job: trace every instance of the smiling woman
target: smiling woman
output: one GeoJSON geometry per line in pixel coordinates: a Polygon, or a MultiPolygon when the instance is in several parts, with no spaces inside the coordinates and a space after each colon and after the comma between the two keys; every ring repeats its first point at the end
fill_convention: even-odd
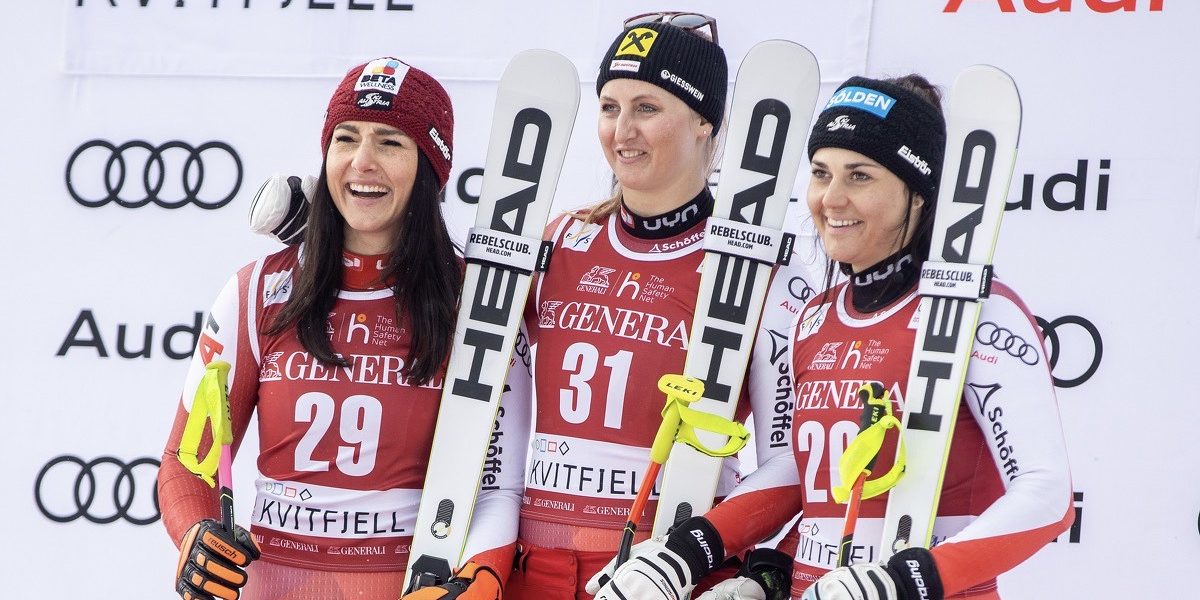
{"type": "Polygon", "coordinates": [[[395,245],[416,177],[419,154],[415,142],[401,131],[381,124],[359,121],[349,121],[337,124],[327,152],[326,167],[327,184],[335,206],[346,222],[344,248],[357,254],[385,254],[395,245]]]}
{"type": "MultiPolygon", "coordinates": [[[[308,214],[302,242],[247,265],[229,280],[209,315],[194,357],[160,470],[159,491],[164,524],[181,549],[176,586],[183,598],[241,597],[251,600],[393,600],[400,596],[452,338],[462,268],[439,209],[451,165],[454,120],[449,95],[429,74],[393,58],[381,58],[350,69],[330,98],[320,141],[324,160],[308,214]],[[257,413],[259,429],[258,479],[251,531],[216,522],[217,494],[181,466],[177,450],[192,412],[197,386],[208,362],[230,362],[228,397],[235,452],[253,413],[257,413]]],[[[479,494],[475,523],[466,543],[470,562],[453,582],[494,596],[511,560],[520,473],[515,470],[479,494]]]]}

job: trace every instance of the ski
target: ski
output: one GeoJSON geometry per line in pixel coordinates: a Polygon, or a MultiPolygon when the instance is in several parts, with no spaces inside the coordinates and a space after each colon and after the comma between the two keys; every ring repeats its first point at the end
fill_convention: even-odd
{"type": "Polygon", "coordinates": [[[947,112],[947,143],[929,260],[923,265],[918,290],[920,294],[919,321],[905,396],[902,433],[907,452],[907,469],[897,486],[890,491],[885,515],[881,553],[884,560],[904,548],[930,545],[945,469],[982,301],[987,296],[991,277],[991,263],[1016,156],[1021,120],[1021,103],[1015,83],[1005,72],[991,66],[977,65],[964,70],[954,83],[947,112]]]}
{"type": "Polygon", "coordinates": [[[446,582],[460,563],[491,435],[533,273],[546,267],[550,246],[541,241],[579,104],[580,83],[574,65],[561,55],[545,50],[528,50],[513,57],[499,83],[475,227],[470,230],[464,254],[467,263],[453,345],[447,369],[404,586],[405,592],[446,582]]]}
{"type": "MultiPolygon", "coordinates": [[[[704,243],[705,254],[684,374],[704,381],[704,394],[690,408],[731,420],[740,396],[774,264],[791,255],[791,238],[782,232],[794,181],[801,161],[820,84],[819,69],[814,55],[801,45],[781,40],[771,40],[755,45],[742,61],[736,78],[713,216],[708,219],[704,243]]],[[[665,465],[653,536],[663,535],[680,520],[705,513],[711,506],[724,459],[705,454],[677,440],[665,465]]],[[[699,441],[709,448],[723,445],[727,437],[698,430],[699,441]]]]}

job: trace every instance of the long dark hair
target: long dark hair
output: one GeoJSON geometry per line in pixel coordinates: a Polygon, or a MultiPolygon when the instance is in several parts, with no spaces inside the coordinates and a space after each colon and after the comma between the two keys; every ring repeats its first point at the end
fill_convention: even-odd
{"type": "MultiPolygon", "coordinates": [[[[383,275],[385,281],[392,281],[398,323],[409,322],[410,348],[402,372],[418,386],[432,381],[449,356],[462,274],[440,207],[444,195],[432,166],[424,154],[419,152],[415,181],[388,266],[383,275]]],[[[351,362],[334,352],[326,330],[328,318],[342,284],[342,255],[345,221],[336,208],[328,189],[325,170],[322,166],[307,221],[299,267],[291,296],[266,333],[276,335],[295,325],[298,338],[305,349],[322,363],[349,366],[351,362]]]]}
{"type": "MultiPolygon", "coordinates": [[[[917,217],[917,222],[914,227],[911,222],[912,207],[918,194],[906,185],[907,201],[904,219],[899,230],[897,240],[902,242],[912,225],[913,236],[909,244],[910,251],[916,264],[921,265],[929,256],[937,198],[935,190],[933,198],[924,198],[917,217]]],[[[884,79],[883,81],[899,86],[913,93],[933,106],[939,115],[943,115],[942,102],[942,95],[939,89],[921,75],[913,73],[900,77],[884,79]]],[[[837,274],[851,275],[851,266],[846,263],[838,263],[829,258],[825,272],[825,291],[820,302],[825,303],[828,299],[828,293],[837,274]]]]}

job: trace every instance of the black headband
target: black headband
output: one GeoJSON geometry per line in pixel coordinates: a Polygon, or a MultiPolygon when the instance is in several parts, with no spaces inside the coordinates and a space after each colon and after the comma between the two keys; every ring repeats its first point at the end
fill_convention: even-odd
{"type": "Polygon", "coordinates": [[[941,172],[946,136],[945,120],[933,105],[913,92],[889,82],[853,76],[839,87],[820,114],[809,138],[808,149],[810,160],[815,151],[824,147],[842,148],[858,152],[878,162],[901,179],[914,191],[930,202],[934,202],[941,172]]]}
{"type": "Polygon", "coordinates": [[[632,27],[623,31],[611,45],[602,59],[596,85],[597,96],[608,81],[619,78],[631,78],[647,82],[662,88],[680,99],[713,125],[714,137],[722,124],[728,81],[727,61],[723,49],[715,43],[681,28],[663,23],[651,23],[632,27]]]}

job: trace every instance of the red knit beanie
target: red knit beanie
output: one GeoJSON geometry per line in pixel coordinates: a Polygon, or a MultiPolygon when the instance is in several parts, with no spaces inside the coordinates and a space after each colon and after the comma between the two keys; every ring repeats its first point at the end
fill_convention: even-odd
{"type": "Polygon", "coordinates": [[[322,156],[327,152],[334,126],[346,121],[367,121],[389,125],[403,132],[413,140],[431,163],[442,187],[446,185],[451,167],[453,139],[453,109],[449,96],[441,85],[430,75],[395,58],[385,57],[351,68],[333,93],[328,106],[321,141],[322,156]]]}

